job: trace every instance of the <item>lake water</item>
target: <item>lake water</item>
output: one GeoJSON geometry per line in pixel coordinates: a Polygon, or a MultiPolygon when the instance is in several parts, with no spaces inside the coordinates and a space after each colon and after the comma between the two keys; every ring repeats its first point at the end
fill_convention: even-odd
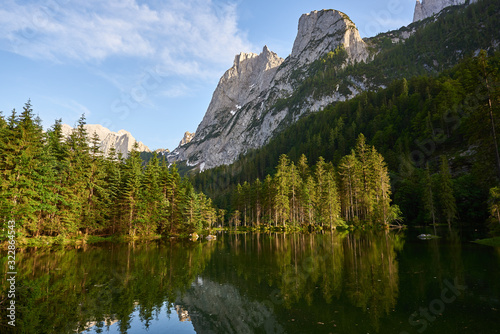
{"type": "MultiPolygon", "coordinates": [[[[303,333],[500,333],[500,249],[461,241],[458,233],[444,230],[439,239],[419,240],[415,232],[296,234],[221,233],[215,241],[165,241],[144,243],[87,245],[76,249],[25,250],[17,255],[16,308],[16,328],[7,325],[3,306],[0,333],[303,333]]],[[[1,263],[1,285],[5,298],[7,257],[1,263]]]]}

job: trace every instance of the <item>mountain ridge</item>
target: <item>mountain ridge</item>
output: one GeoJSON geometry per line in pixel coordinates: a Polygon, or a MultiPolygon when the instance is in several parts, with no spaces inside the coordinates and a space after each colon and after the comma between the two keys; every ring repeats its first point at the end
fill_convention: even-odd
{"type": "Polygon", "coordinates": [[[468,4],[477,2],[479,0],[421,0],[423,1],[417,0],[416,2],[413,21],[414,22],[420,21],[439,13],[444,9],[448,7],[453,6],[468,4]]]}
{"type": "MultiPolygon", "coordinates": [[[[138,143],[138,152],[151,152],[151,150],[144,144],[133,137],[131,133],[123,129],[122,129],[117,132],[112,131],[99,124],[85,124],[83,126],[87,133],[90,140],[96,133],[100,141],[100,148],[104,156],[107,156],[112,148],[115,148],[117,154],[121,154],[123,158],[127,158],[129,153],[132,149],[136,141],[138,143]]],[[[69,124],[61,124],[63,137],[68,137],[74,129],[69,124]]]]}
{"type": "Polygon", "coordinates": [[[335,101],[341,101],[356,94],[344,94],[338,91],[323,99],[310,98],[290,118],[290,110],[286,108],[280,109],[275,106],[281,99],[288,98],[308,75],[309,67],[322,56],[341,48],[347,64],[362,62],[371,57],[367,44],[362,40],[356,27],[346,14],[332,9],[311,12],[300,17],[298,27],[298,31],[291,54],[285,59],[279,57],[265,46],[260,54],[242,53],[236,56],[233,66],[221,78],[204,117],[197,129],[196,134],[190,143],[177,147],[169,156],[169,161],[186,161],[189,166],[197,166],[202,164],[206,169],[230,163],[249,150],[264,145],[275,133],[277,129],[292,123],[305,113],[317,111],[335,101]]]}
{"type": "Polygon", "coordinates": [[[302,15],[299,20],[297,36],[291,54],[284,60],[276,56],[281,64],[272,68],[273,77],[253,95],[249,95],[249,91],[256,86],[255,82],[248,83],[247,77],[260,78],[268,60],[264,54],[274,54],[265,47],[260,55],[253,55],[251,59],[260,59],[264,62],[251,73],[244,71],[226,81],[227,73],[235,73],[244,66],[238,67],[238,61],[222,77],[215,91],[208,109],[193,138],[189,144],[176,148],[168,158],[170,162],[185,162],[190,168],[200,166],[206,169],[230,164],[246,153],[267,144],[270,139],[305,115],[319,111],[331,104],[351,99],[363,91],[383,89],[395,79],[420,75],[436,75],[445,69],[450,68],[467,56],[478,53],[480,49],[497,49],[500,43],[490,15],[487,24],[475,29],[466,21],[454,21],[455,27],[449,27],[449,20],[441,19],[450,15],[454,20],[463,13],[470,19],[474,17],[475,8],[485,10],[489,2],[485,0],[473,6],[467,2],[460,6],[453,6],[439,12],[439,16],[412,23],[399,29],[361,40],[355,25],[346,14],[335,10],[314,11],[302,15]],[[234,99],[228,104],[217,103],[229,92],[233,96],[245,97],[241,103],[234,99]],[[421,43],[421,37],[430,29],[434,31],[434,36],[425,43],[421,43]],[[439,34],[450,29],[457,29],[458,34],[439,34]]]}

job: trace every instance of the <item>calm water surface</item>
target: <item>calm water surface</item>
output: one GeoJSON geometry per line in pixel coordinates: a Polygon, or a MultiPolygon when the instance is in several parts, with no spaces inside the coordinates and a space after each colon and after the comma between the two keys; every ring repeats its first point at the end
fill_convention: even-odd
{"type": "MultiPolygon", "coordinates": [[[[78,249],[26,250],[17,256],[16,330],[6,324],[3,306],[0,332],[31,333],[334,333],[500,333],[500,249],[461,241],[457,232],[443,231],[441,239],[419,240],[413,232],[299,234],[220,234],[215,241],[184,241],[88,245],[78,249]]],[[[1,288],[6,291],[6,257],[1,262],[1,288]]]]}

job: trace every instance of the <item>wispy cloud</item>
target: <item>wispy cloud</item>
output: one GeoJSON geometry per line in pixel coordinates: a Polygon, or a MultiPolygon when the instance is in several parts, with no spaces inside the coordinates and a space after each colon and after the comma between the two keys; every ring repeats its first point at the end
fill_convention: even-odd
{"type": "Polygon", "coordinates": [[[59,106],[71,112],[70,115],[72,115],[71,119],[76,120],[81,117],[79,116],[85,115],[86,119],[87,118],[91,115],[91,112],[87,107],[80,103],[76,101],[71,99],[59,98],[49,97],[45,97],[45,99],[53,103],[54,104],[59,106]]]}
{"type": "Polygon", "coordinates": [[[189,95],[191,91],[192,90],[185,85],[185,84],[181,83],[166,88],[165,90],[161,91],[161,95],[170,98],[184,97],[189,95]]]}
{"type": "Polygon", "coordinates": [[[135,57],[146,63],[162,66],[163,71],[172,75],[195,75],[208,76],[213,75],[209,68],[226,64],[238,53],[252,48],[244,33],[238,27],[236,4],[220,3],[210,0],[188,0],[148,1],[147,4],[137,0],[92,0],[82,1],[58,0],[26,1],[4,0],[0,6],[0,48],[26,57],[62,63],[70,61],[97,64],[115,57],[135,57]]]}

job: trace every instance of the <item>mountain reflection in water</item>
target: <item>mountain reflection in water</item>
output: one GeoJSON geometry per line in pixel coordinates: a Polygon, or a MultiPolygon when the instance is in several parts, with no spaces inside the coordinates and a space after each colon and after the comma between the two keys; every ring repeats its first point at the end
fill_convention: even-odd
{"type": "MultiPolygon", "coordinates": [[[[462,242],[457,232],[443,232],[443,238],[419,241],[416,235],[384,231],[361,233],[290,234],[224,233],[212,241],[168,241],[141,243],[86,245],[76,249],[60,248],[48,250],[35,249],[20,251],[18,258],[16,332],[2,319],[2,333],[17,332],[32,333],[101,333],[164,333],[377,333],[414,333],[424,329],[426,333],[448,332],[495,333],[499,330],[493,325],[500,309],[500,253],[498,249],[462,242]],[[440,314],[427,318],[417,313],[421,310],[438,305],[447,281],[468,287],[451,302],[444,304],[440,314]]],[[[2,259],[0,275],[6,277],[6,259],[2,259]]],[[[8,286],[4,278],[1,283],[3,300],[8,286]]]]}

